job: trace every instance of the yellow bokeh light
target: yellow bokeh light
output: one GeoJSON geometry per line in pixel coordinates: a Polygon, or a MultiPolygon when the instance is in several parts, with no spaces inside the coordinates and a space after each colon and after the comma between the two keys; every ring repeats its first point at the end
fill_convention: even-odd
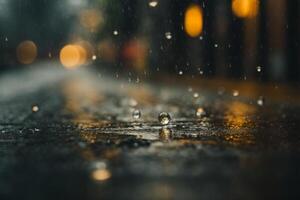
{"type": "Polygon", "coordinates": [[[203,29],[203,13],[201,7],[195,4],[193,4],[187,8],[186,13],[185,11],[184,24],[185,32],[191,37],[196,37],[200,35],[203,29]]]}
{"type": "Polygon", "coordinates": [[[33,63],[37,56],[37,48],[36,44],[32,41],[26,40],[28,41],[24,41],[19,44],[16,50],[17,58],[20,63],[25,64],[29,64],[33,63]]]}
{"type": "Polygon", "coordinates": [[[60,52],[60,60],[61,62],[66,68],[71,69],[77,68],[79,66],[86,63],[87,53],[86,51],[82,46],[78,45],[67,45],[63,47],[60,52]]]}
{"type": "Polygon", "coordinates": [[[237,17],[244,18],[253,18],[257,16],[259,8],[259,1],[257,0],[232,0],[232,8],[233,12],[237,17]]]}

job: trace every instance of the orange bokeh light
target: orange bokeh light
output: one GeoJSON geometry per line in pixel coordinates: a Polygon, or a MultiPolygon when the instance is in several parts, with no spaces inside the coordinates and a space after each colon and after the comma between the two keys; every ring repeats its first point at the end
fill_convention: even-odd
{"type": "Polygon", "coordinates": [[[186,13],[185,11],[184,24],[185,32],[191,37],[196,37],[200,35],[203,29],[203,13],[201,7],[195,4],[193,4],[187,8],[186,13]]]}
{"type": "Polygon", "coordinates": [[[29,64],[33,63],[37,56],[37,48],[36,44],[32,41],[26,40],[28,41],[24,41],[19,44],[16,50],[17,58],[20,63],[25,64],[29,64]]]}
{"type": "Polygon", "coordinates": [[[63,65],[67,68],[69,69],[73,69],[78,67],[81,65],[85,64],[87,57],[87,53],[85,49],[82,46],[78,45],[72,45],[70,44],[63,47],[60,52],[60,60],[63,65]]]}
{"type": "Polygon", "coordinates": [[[243,18],[253,18],[257,16],[259,8],[259,1],[257,0],[232,0],[232,10],[234,14],[238,17],[243,18]]]}

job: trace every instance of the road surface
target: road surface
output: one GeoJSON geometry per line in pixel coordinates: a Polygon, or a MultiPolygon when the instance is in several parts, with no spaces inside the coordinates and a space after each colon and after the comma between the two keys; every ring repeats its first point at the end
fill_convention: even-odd
{"type": "Polygon", "coordinates": [[[300,156],[299,152],[300,146],[300,102],[293,100],[293,94],[285,98],[279,93],[259,99],[259,95],[250,85],[241,90],[234,91],[223,88],[221,82],[217,90],[194,83],[175,81],[179,84],[169,84],[163,80],[151,82],[143,80],[130,82],[126,79],[109,77],[97,71],[88,68],[76,71],[66,71],[56,63],[42,63],[22,70],[5,72],[0,75],[0,199],[28,199],[32,200],[51,199],[211,199],[299,199],[300,156]],[[169,125],[163,127],[158,120],[159,112],[168,112],[172,119],[169,125]],[[134,110],[140,110],[141,118],[133,117],[134,110]]]}

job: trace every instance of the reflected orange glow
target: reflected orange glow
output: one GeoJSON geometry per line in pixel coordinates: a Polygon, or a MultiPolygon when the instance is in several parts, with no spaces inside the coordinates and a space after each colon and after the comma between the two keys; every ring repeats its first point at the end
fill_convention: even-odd
{"type": "Polygon", "coordinates": [[[226,113],[225,119],[227,120],[227,124],[229,128],[234,129],[239,129],[243,127],[248,121],[247,117],[249,114],[253,114],[255,111],[255,107],[241,102],[234,102],[228,105],[228,110],[226,113]]]}
{"type": "Polygon", "coordinates": [[[85,63],[87,58],[87,53],[85,49],[82,46],[78,45],[67,45],[63,47],[60,52],[60,60],[61,62],[66,68],[71,69],[77,68],[79,66],[85,63]]]}
{"type": "Polygon", "coordinates": [[[19,44],[16,50],[17,58],[20,63],[25,64],[29,64],[33,63],[37,56],[37,47],[33,41],[26,40],[28,41],[24,41],[19,44]]]}
{"type": "Polygon", "coordinates": [[[259,8],[259,1],[257,0],[232,0],[232,10],[234,14],[238,17],[243,18],[252,18],[257,16],[259,8]]]}
{"type": "Polygon", "coordinates": [[[93,9],[86,9],[88,10],[83,10],[80,14],[79,19],[80,17],[80,24],[85,28],[91,31],[94,31],[99,28],[99,27],[103,22],[103,18],[99,10],[93,9]]]}
{"type": "Polygon", "coordinates": [[[194,5],[189,6],[186,11],[185,13],[184,24],[185,32],[191,37],[196,37],[200,35],[203,29],[203,13],[201,7],[197,5],[193,4],[194,5]]]}
{"type": "Polygon", "coordinates": [[[96,169],[98,170],[94,170],[92,173],[93,180],[94,179],[98,181],[104,181],[110,178],[111,176],[110,170],[109,172],[107,169],[96,169]]]}
{"type": "Polygon", "coordinates": [[[254,114],[256,112],[256,108],[254,106],[241,102],[233,102],[228,105],[228,109],[225,116],[226,124],[226,125],[230,131],[229,133],[225,135],[225,140],[235,145],[245,145],[254,144],[255,142],[255,138],[248,128],[252,126],[252,122],[250,116],[254,114]]]}

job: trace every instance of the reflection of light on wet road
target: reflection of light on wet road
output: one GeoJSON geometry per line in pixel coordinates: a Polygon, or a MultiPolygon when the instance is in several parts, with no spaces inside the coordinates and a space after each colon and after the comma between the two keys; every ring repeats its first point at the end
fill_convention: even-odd
{"type": "Polygon", "coordinates": [[[109,170],[105,169],[97,169],[93,171],[92,174],[92,178],[97,181],[104,181],[110,178],[111,176],[111,174],[109,170]]]}
{"type": "Polygon", "coordinates": [[[225,140],[229,141],[231,143],[239,145],[240,144],[250,144],[255,142],[255,138],[251,132],[251,128],[255,128],[253,126],[253,122],[251,121],[251,117],[256,111],[256,107],[242,102],[237,101],[233,101],[228,104],[228,109],[225,113],[224,120],[225,118],[225,123],[229,131],[225,136],[225,140]]]}

